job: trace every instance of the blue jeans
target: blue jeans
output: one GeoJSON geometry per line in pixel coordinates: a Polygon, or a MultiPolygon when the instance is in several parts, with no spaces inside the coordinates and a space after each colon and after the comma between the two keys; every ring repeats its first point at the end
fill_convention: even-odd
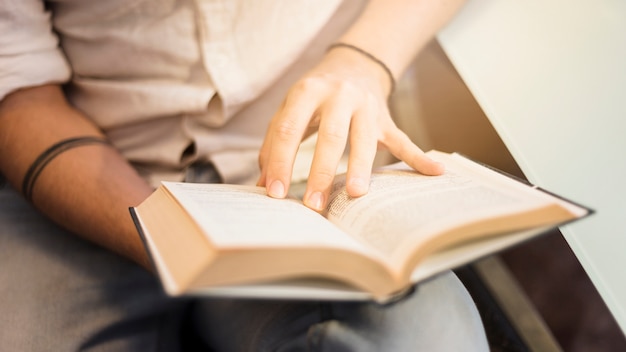
{"type": "Polygon", "coordinates": [[[488,347],[481,321],[472,300],[462,285],[452,273],[445,273],[420,285],[414,294],[394,304],[382,306],[374,303],[304,302],[174,298],[166,297],[153,276],[129,261],[80,239],[48,221],[10,187],[5,186],[0,189],[0,351],[156,351],[175,352],[181,350],[181,329],[189,327],[214,351],[487,351],[488,347]]]}

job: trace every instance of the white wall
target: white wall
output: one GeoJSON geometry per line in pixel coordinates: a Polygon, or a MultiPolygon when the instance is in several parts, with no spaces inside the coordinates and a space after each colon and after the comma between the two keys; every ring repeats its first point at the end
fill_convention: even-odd
{"type": "Polygon", "coordinates": [[[622,328],[626,331],[626,0],[471,0],[459,15],[438,37],[440,43],[526,176],[534,183],[593,208],[597,211],[592,217],[562,229],[565,237],[622,328]]]}

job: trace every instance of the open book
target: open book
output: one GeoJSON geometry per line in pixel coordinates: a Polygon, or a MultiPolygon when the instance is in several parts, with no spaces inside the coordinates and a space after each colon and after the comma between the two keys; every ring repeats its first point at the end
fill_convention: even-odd
{"type": "Polygon", "coordinates": [[[446,173],[440,176],[424,176],[399,163],[374,171],[368,195],[353,199],[346,194],[344,176],[337,177],[324,216],[310,209],[296,199],[279,200],[266,196],[264,188],[250,186],[164,182],[155,192],[131,212],[166,292],[171,295],[192,294],[243,297],[355,300],[362,299],[389,300],[426,278],[529,239],[559,225],[586,216],[589,210],[478,164],[459,155],[432,151],[427,155],[446,164],[446,173]]]}

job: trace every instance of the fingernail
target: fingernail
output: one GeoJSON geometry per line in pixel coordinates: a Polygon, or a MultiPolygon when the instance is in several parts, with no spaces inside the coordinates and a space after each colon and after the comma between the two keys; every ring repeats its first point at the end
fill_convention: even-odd
{"type": "Polygon", "coordinates": [[[282,182],[278,180],[274,180],[270,185],[268,192],[271,197],[278,198],[284,198],[285,188],[282,182]]]}
{"type": "Polygon", "coordinates": [[[308,197],[307,202],[308,206],[316,210],[322,210],[323,204],[323,199],[324,201],[323,194],[320,192],[314,192],[308,197]]]}

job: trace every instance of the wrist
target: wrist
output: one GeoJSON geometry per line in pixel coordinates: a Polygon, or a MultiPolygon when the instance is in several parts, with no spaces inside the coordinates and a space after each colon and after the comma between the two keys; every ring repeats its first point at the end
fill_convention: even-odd
{"type": "Polygon", "coordinates": [[[339,57],[342,62],[349,65],[354,68],[363,71],[366,76],[375,80],[378,85],[385,96],[390,96],[393,92],[396,84],[394,75],[385,63],[371,53],[357,46],[347,43],[339,42],[330,45],[327,50],[326,56],[335,57],[339,57]]]}

